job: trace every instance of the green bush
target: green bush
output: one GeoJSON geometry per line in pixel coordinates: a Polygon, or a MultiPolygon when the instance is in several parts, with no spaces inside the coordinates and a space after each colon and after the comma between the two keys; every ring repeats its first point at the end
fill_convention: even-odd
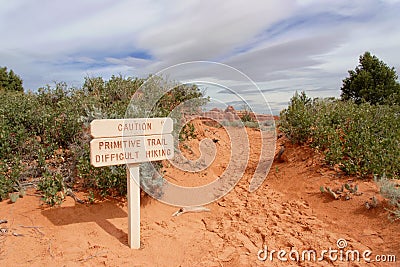
{"type": "MultiPolygon", "coordinates": [[[[132,96],[143,83],[143,79],[118,76],[113,76],[106,82],[100,77],[87,77],[82,88],[70,88],[64,83],[57,83],[53,86],[40,87],[37,93],[28,93],[0,90],[0,96],[2,100],[0,104],[0,200],[6,199],[9,193],[20,190],[20,185],[29,179],[38,185],[38,189],[42,191],[44,202],[53,205],[61,202],[65,196],[65,190],[69,187],[73,187],[76,179],[81,179],[86,187],[97,191],[103,196],[111,194],[126,195],[126,174],[124,166],[114,166],[98,168],[91,166],[89,158],[90,123],[93,119],[116,118],[124,118],[132,96]]],[[[207,100],[196,86],[181,86],[176,87],[157,102],[156,108],[157,112],[152,114],[148,113],[145,106],[146,102],[138,101],[144,115],[159,116],[165,116],[183,101],[195,98],[199,98],[198,102],[192,101],[191,106],[197,108],[207,100]]],[[[193,137],[194,129],[189,124],[182,139],[193,137]]],[[[163,79],[158,78],[158,86],[167,83],[163,79]]],[[[152,93],[161,91],[158,87],[153,86],[152,93]]]]}
{"type": "MultiPolygon", "coordinates": [[[[8,194],[17,191],[19,191],[19,180],[21,172],[21,169],[19,165],[15,166],[6,160],[2,160],[4,161],[0,161],[0,201],[1,201],[8,198],[8,194]]],[[[14,162],[19,162],[19,160],[14,158],[14,162]]]]}
{"type": "Polygon", "coordinates": [[[297,143],[301,143],[306,142],[310,135],[312,124],[311,103],[311,99],[307,97],[303,91],[300,95],[296,92],[294,96],[291,99],[288,108],[281,112],[280,128],[293,142],[297,143]]]}
{"type": "Polygon", "coordinates": [[[296,93],[291,100],[289,107],[281,112],[280,128],[294,143],[308,143],[318,150],[324,152],[326,162],[332,165],[337,165],[348,174],[355,174],[364,177],[374,174],[381,175],[385,174],[391,177],[399,177],[400,171],[400,106],[394,105],[372,105],[365,103],[358,105],[352,102],[345,102],[333,99],[309,99],[303,91],[300,95],[296,93]]]}
{"type": "Polygon", "coordinates": [[[43,194],[42,200],[46,203],[50,205],[61,204],[61,203],[65,198],[65,188],[66,190],[64,183],[63,178],[59,173],[55,174],[55,175],[49,172],[44,172],[43,177],[39,180],[38,187],[38,188],[43,194]]]}

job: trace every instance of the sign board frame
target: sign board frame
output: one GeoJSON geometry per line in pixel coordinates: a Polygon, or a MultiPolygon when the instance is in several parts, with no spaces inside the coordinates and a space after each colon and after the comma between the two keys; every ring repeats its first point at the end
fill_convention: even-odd
{"type": "Polygon", "coordinates": [[[130,248],[135,249],[140,249],[140,182],[139,163],[165,159],[172,159],[174,155],[173,136],[170,134],[173,130],[173,122],[171,118],[136,118],[134,119],[113,119],[93,120],[90,125],[91,134],[93,138],[90,143],[90,160],[92,165],[96,167],[126,164],[127,182],[128,222],[128,243],[130,248]]]}

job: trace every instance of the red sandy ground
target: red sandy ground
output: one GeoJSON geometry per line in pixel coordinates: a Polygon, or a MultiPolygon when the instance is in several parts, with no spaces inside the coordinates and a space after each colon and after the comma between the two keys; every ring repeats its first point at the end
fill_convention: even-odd
{"type": "MultiPolygon", "coordinates": [[[[387,204],[379,195],[378,189],[374,182],[347,177],[321,164],[320,157],[309,148],[292,145],[282,137],[278,139],[277,150],[284,141],[286,146],[282,162],[274,162],[266,180],[257,191],[250,193],[246,190],[257,163],[260,147],[260,135],[258,130],[248,129],[251,146],[251,157],[244,176],[232,191],[221,199],[207,206],[211,212],[187,213],[177,217],[170,216],[179,209],[148,198],[142,199],[141,218],[141,250],[132,250],[127,245],[127,211],[125,199],[110,199],[90,204],[77,204],[70,197],[60,206],[51,208],[41,206],[40,198],[32,188],[24,198],[11,205],[7,200],[0,203],[0,219],[7,219],[8,223],[0,224],[0,228],[7,228],[8,232],[0,234],[0,266],[231,266],[365,266],[366,262],[343,262],[326,259],[320,262],[308,261],[295,262],[290,260],[286,263],[279,261],[275,255],[272,262],[268,259],[264,261],[257,260],[257,252],[265,245],[271,250],[313,250],[319,253],[323,250],[336,249],[336,241],[340,238],[346,239],[348,245],[345,249],[356,249],[362,252],[367,249],[373,252],[371,260],[378,254],[395,255],[400,262],[400,222],[388,220],[387,204]],[[320,192],[320,185],[336,188],[347,182],[358,184],[361,195],[348,200],[335,200],[328,195],[320,192]],[[364,203],[374,196],[381,202],[377,208],[366,210],[364,203]]],[[[166,168],[166,178],[177,184],[196,186],[207,183],[208,174],[220,175],[229,161],[230,150],[229,139],[223,129],[206,126],[197,123],[199,139],[206,137],[219,138],[217,158],[207,172],[189,175],[170,167],[166,168]]],[[[189,142],[192,151],[188,158],[198,156],[198,139],[189,142]]],[[[396,266],[397,263],[385,264],[374,261],[367,266],[396,266]]],[[[86,192],[78,192],[80,198],[86,198],[86,192]]]]}

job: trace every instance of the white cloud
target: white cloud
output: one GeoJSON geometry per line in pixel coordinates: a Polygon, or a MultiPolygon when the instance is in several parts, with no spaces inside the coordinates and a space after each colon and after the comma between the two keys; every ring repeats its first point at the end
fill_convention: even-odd
{"type": "Polygon", "coordinates": [[[398,49],[400,42],[400,33],[396,28],[400,21],[400,1],[361,0],[349,1],[288,0],[280,1],[229,1],[218,3],[211,1],[181,0],[167,1],[114,1],[110,0],[66,1],[45,0],[40,3],[24,0],[7,1],[0,0],[0,30],[2,34],[0,45],[0,65],[11,68],[22,77],[27,88],[34,89],[56,80],[78,83],[87,75],[102,75],[106,78],[113,74],[136,75],[145,76],[177,63],[195,60],[211,60],[229,64],[242,71],[268,91],[271,99],[279,106],[288,101],[288,95],[296,89],[303,88],[316,95],[337,95],[343,78],[347,75],[347,69],[353,69],[357,64],[359,55],[368,50],[400,71],[400,56],[398,49]]]}

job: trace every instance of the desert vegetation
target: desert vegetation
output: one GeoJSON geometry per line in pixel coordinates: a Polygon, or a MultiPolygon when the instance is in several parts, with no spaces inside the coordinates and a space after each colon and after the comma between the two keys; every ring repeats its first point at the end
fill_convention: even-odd
{"type": "MultiPolygon", "coordinates": [[[[360,59],[360,63],[355,70],[349,70],[349,76],[343,80],[341,99],[329,98],[323,99],[317,98],[311,99],[303,92],[297,93],[293,96],[287,109],[281,111],[280,128],[289,138],[293,143],[307,144],[324,154],[326,163],[341,170],[347,174],[370,179],[375,178],[381,186],[381,191],[384,196],[388,197],[395,209],[394,213],[399,215],[400,189],[396,184],[387,179],[399,179],[400,171],[400,108],[399,104],[400,88],[395,71],[370,53],[366,52],[360,59]],[[379,182],[383,176],[383,182],[379,182]]],[[[330,190],[321,188],[333,195],[330,190]]]]}
{"type": "MultiPolygon", "coordinates": [[[[92,200],[95,195],[124,195],[126,191],[125,168],[118,166],[95,168],[89,163],[89,124],[93,119],[114,118],[124,118],[132,96],[144,84],[145,79],[117,76],[113,76],[108,80],[98,77],[86,77],[82,88],[72,88],[62,82],[40,88],[35,92],[23,92],[21,77],[4,67],[0,69],[0,156],[0,200],[9,198],[14,201],[23,196],[26,186],[34,184],[40,191],[45,202],[51,205],[61,203],[78,181],[87,189],[92,200]]],[[[382,194],[387,197],[394,208],[392,212],[399,217],[400,189],[393,181],[400,178],[400,87],[395,70],[376,57],[367,52],[360,56],[359,64],[343,81],[341,98],[312,99],[303,92],[295,94],[290,101],[289,106],[280,113],[279,129],[294,143],[306,144],[323,153],[326,164],[344,172],[365,179],[375,179],[381,187],[382,194]]],[[[157,101],[156,108],[144,106],[146,102],[157,94],[157,88],[165,87],[169,82],[160,77],[154,77],[137,100],[137,108],[133,111],[138,116],[166,116],[175,108],[187,100],[200,99],[189,104],[196,109],[208,101],[203,92],[193,85],[174,85],[174,89],[157,101]]],[[[183,127],[179,136],[181,140],[193,138],[195,131],[194,126],[190,123],[183,127]]],[[[261,127],[246,113],[241,119],[246,127],[261,127]]],[[[325,192],[330,193],[330,188],[321,188],[325,192]]],[[[147,167],[143,166],[142,172],[146,172],[147,167]]],[[[153,186],[150,182],[145,186],[153,186]]]]}
{"type": "MultiPolygon", "coordinates": [[[[71,88],[65,83],[57,83],[53,86],[48,86],[38,89],[36,93],[0,87],[1,102],[0,107],[0,200],[6,199],[11,195],[13,202],[21,196],[25,186],[34,184],[41,191],[44,201],[50,205],[59,204],[74,186],[77,180],[82,181],[84,187],[88,190],[90,195],[98,194],[102,196],[109,195],[126,195],[125,167],[118,166],[95,168],[89,164],[89,142],[91,138],[89,132],[89,124],[93,119],[116,118],[124,118],[132,96],[140,87],[144,83],[144,79],[117,76],[113,76],[107,82],[100,77],[86,77],[82,88],[71,88]]],[[[158,101],[155,109],[146,116],[162,116],[168,113],[183,101],[194,98],[200,98],[199,105],[204,101],[203,94],[196,86],[175,86],[171,91],[158,101]]],[[[158,90],[161,83],[167,87],[169,82],[160,77],[152,80],[154,84],[146,85],[158,90]]],[[[183,129],[180,133],[183,139],[191,135],[190,126],[183,129]]],[[[143,112],[140,107],[135,112],[143,112]]],[[[146,168],[141,169],[146,173],[146,168]]]]}

